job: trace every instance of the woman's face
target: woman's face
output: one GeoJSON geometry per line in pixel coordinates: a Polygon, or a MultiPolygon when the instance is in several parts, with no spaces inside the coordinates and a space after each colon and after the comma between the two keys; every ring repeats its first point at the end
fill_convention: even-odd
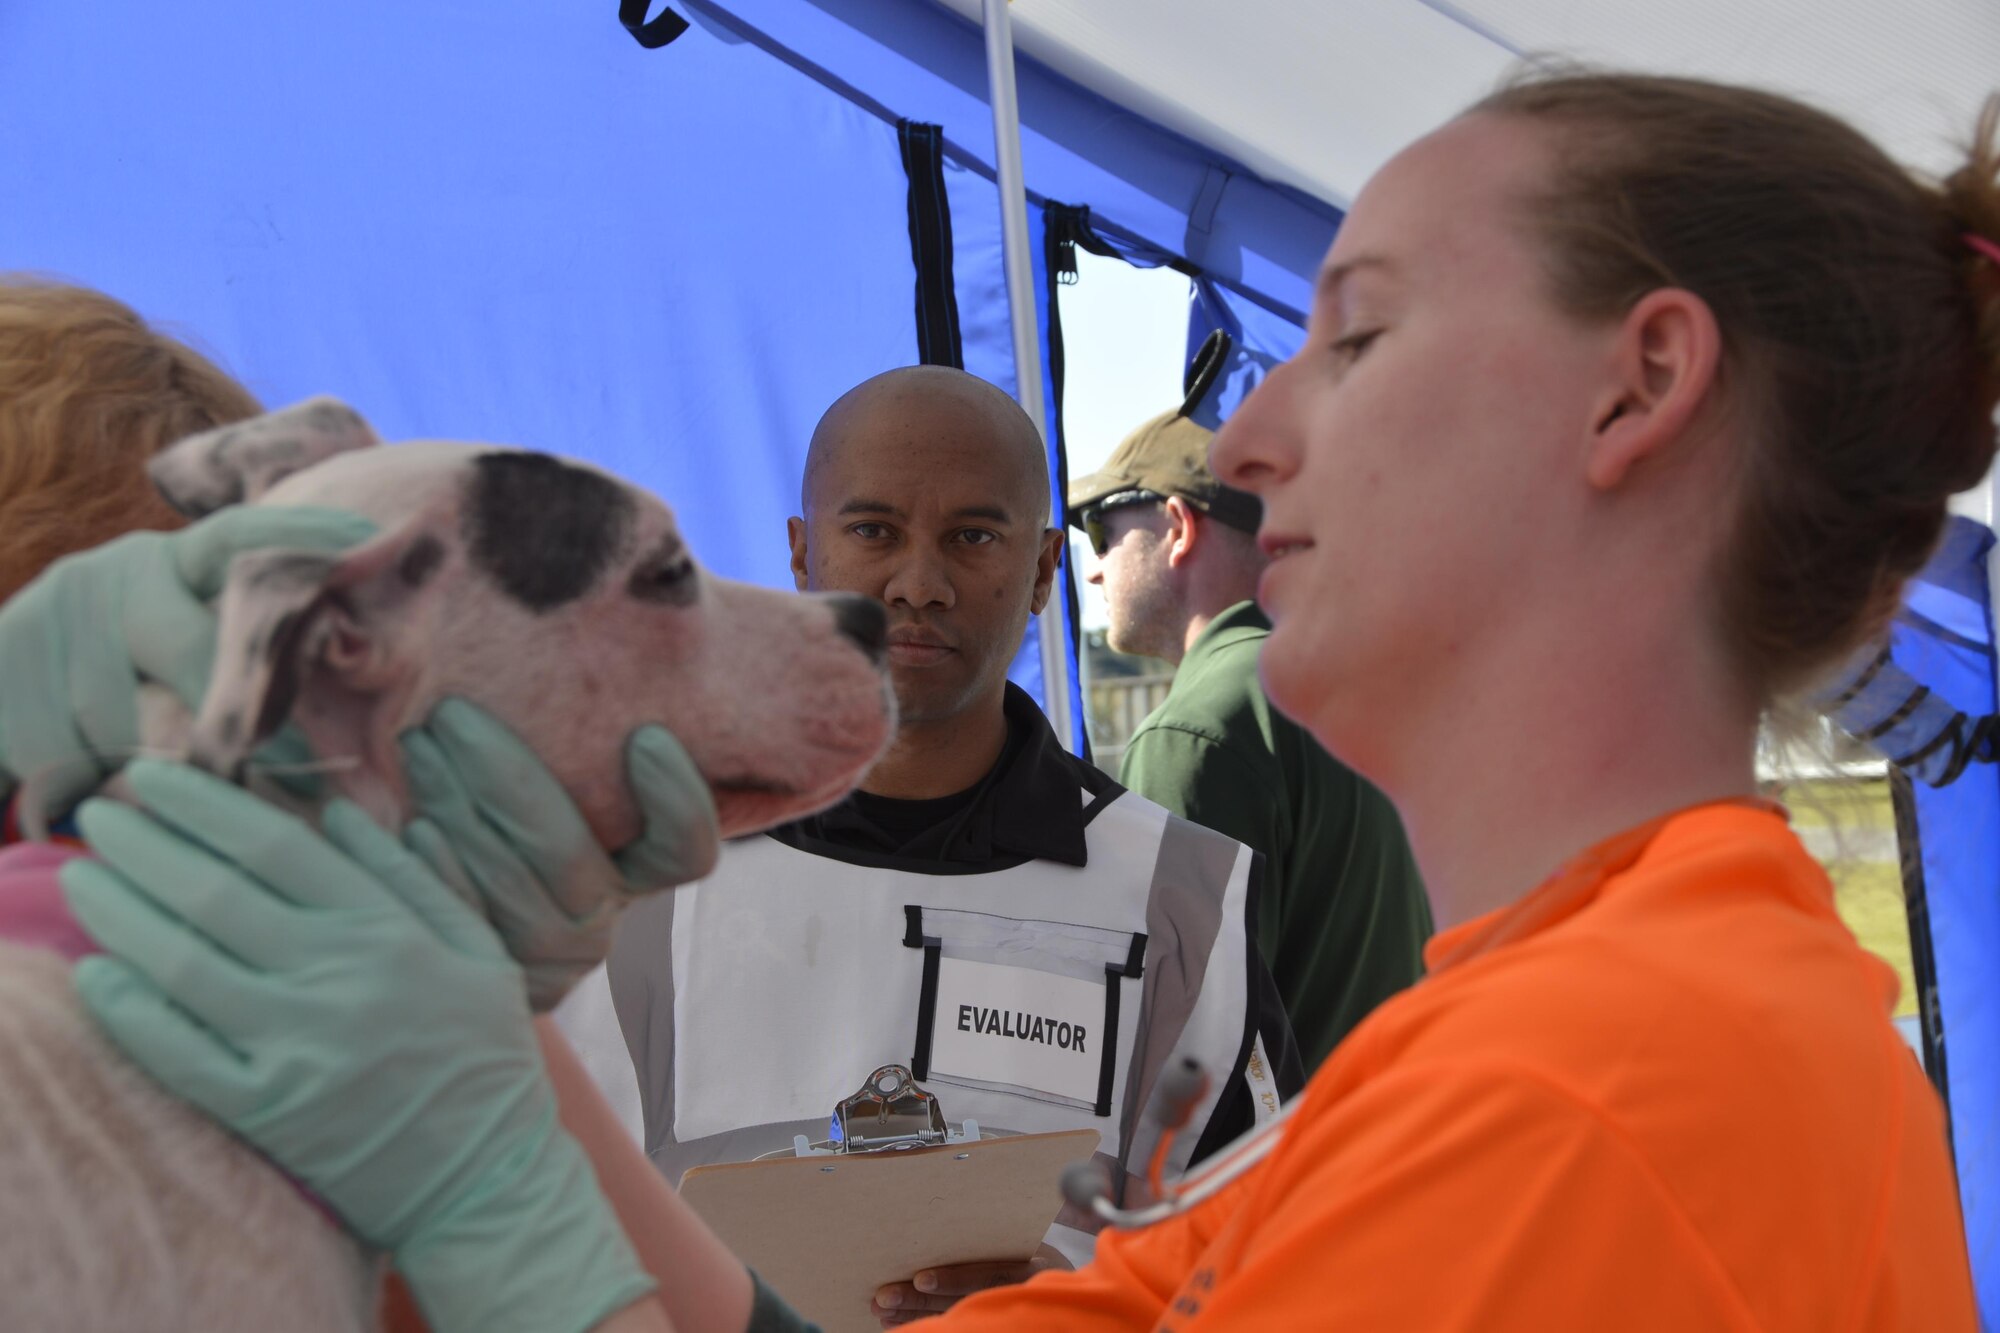
{"type": "Polygon", "coordinates": [[[1266,509],[1259,540],[1274,558],[1260,581],[1259,600],[1275,624],[1261,661],[1265,685],[1274,702],[1367,772],[1392,727],[1443,690],[1477,689],[1497,636],[1509,635],[1543,568],[1580,556],[1571,519],[1585,501],[1583,454],[1594,394],[1601,394],[1616,328],[1591,329],[1555,309],[1527,228],[1530,195],[1549,168],[1549,148],[1535,129],[1518,121],[1478,114],[1452,123],[1387,163],[1356,200],[1326,260],[1302,351],[1272,374],[1226,425],[1213,446],[1213,469],[1225,482],[1260,494],[1266,509]]]}

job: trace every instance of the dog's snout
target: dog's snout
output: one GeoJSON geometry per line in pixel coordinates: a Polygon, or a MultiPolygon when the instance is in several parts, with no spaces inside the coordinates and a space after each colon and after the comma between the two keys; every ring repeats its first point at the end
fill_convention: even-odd
{"type": "Polygon", "coordinates": [[[836,624],[840,632],[860,648],[878,666],[884,659],[886,651],[887,619],[885,608],[872,598],[851,595],[839,597],[833,610],[836,624]]]}

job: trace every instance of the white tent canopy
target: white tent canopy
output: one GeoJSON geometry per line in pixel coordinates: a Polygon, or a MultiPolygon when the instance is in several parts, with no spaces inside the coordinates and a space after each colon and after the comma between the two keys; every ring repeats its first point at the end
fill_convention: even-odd
{"type": "MultiPolygon", "coordinates": [[[[1966,137],[1983,96],[2000,86],[2000,4],[1992,0],[1461,0],[1230,0],[1012,0],[1017,49],[1103,95],[1281,182],[1343,207],[1392,153],[1493,88],[1522,54],[1552,54],[1608,65],[1745,82],[1788,92],[1843,115],[1912,167],[1938,171],[1950,163],[1952,146],[1966,137]]],[[[978,23],[980,0],[944,0],[952,8],[978,23]]]]}

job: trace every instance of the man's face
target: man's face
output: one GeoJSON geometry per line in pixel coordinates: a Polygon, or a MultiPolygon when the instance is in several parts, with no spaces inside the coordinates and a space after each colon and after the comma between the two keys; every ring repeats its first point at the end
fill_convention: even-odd
{"type": "Polygon", "coordinates": [[[943,721],[982,704],[997,707],[1007,672],[1023,641],[1028,617],[1044,607],[1053,584],[1062,536],[1045,524],[1044,472],[1022,466],[1021,450],[997,443],[980,412],[951,396],[902,395],[851,413],[808,481],[808,514],[789,523],[795,578],[800,590],[857,592],[880,599],[889,610],[888,661],[903,723],[943,721]]]}
{"type": "Polygon", "coordinates": [[[1175,660],[1179,646],[1176,627],[1185,624],[1170,584],[1168,562],[1168,517],[1161,502],[1120,505],[1102,514],[1106,553],[1092,559],[1085,572],[1085,580],[1102,588],[1108,621],[1107,643],[1116,652],[1175,660]]]}

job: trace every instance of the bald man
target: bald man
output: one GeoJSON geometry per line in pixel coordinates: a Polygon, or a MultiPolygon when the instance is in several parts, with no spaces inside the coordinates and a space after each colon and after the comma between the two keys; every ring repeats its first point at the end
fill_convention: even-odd
{"type": "MultiPolygon", "coordinates": [[[[799,589],[870,594],[889,608],[888,659],[900,720],[893,747],[845,804],[730,848],[709,880],[636,906],[620,923],[607,971],[557,1013],[615,1100],[627,1106],[649,1156],[674,1181],[692,1167],[788,1151],[796,1134],[824,1141],[833,1108],[881,1065],[904,1064],[937,1096],[950,1122],[1020,1133],[1093,1128],[1114,1181],[1144,1173],[1160,1131],[1143,1113],[1162,1069],[1182,1056],[1200,1060],[1213,1082],[1166,1156],[1173,1171],[1274,1115],[1302,1080],[1277,992],[1254,947],[1258,857],[1236,842],[1172,816],[1065,751],[1031,698],[1005,675],[1053,588],[1062,548],[1041,438],[1027,415],[1000,389],[955,369],[914,366],[871,378],[832,405],[811,438],[798,516],[787,521],[792,568],[799,589]]],[[[1089,1256],[1091,1220],[1072,1210],[1059,1219],[1040,1255],[924,1271],[877,1293],[876,1315],[886,1327],[943,1309],[964,1294],[1089,1256]]]]}

